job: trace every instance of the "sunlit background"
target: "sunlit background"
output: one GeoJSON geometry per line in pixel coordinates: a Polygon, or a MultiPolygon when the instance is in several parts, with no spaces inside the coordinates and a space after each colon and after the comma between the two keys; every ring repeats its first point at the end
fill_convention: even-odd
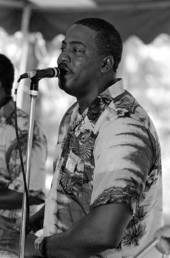
{"type": "MultiPolygon", "coordinates": [[[[146,45],[138,38],[132,37],[124,42],[124,50],[122,60],[118,72],[118,76],[124,78],[126,89],[130,91],[149,113],[157,129],[160,140],[162,151],[163,180],[164,204],[164,217],[165,223],[170,223],[170,135],[170,38],[167,34],[162,34],[151,43],[146,45]]],[[[39,82],[39,94],[36,103],[36,110],[35,119],[39,120],[46,135],[48,140],[48,156],[46,165],[47,175],[45,185],[45,190],[47,194],[50,187],[52,176],[53,153],[57,139],[59,123],[65,111],[75,99],[61,91],[58,87],[58,81],[56,77],[52,79],[44,79],[39,82]]],[[[56,61],[60,51],[60,43],[64,36],[59,34],[50,42],[45,42],[41,33],[36,33],[30,35],[29,63],[29,67],[42,69],[48,67],[57,66],[56,61]]],[[[15,80],[19,78],[19,67],[22,51],[22,34],[18,32],[10,36],[2,29],[0,29],[0,52],[8,56],[15,66],[16,71],[15,80]]],[[[29,80],[27,80],[19,88],[17,102],[25,111],[29,113],[30,98],[29,93],[29,80]]]]}

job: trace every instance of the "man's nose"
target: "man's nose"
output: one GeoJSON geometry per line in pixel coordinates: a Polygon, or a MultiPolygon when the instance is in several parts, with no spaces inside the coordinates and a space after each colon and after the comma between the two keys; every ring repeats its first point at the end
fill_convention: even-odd
{"type": "Polygon", "coordinates": [[[68,50],[64,50],[59,56],[58,59],[58,63],[65,62],[71,62],[71,57],[68,50]]]}

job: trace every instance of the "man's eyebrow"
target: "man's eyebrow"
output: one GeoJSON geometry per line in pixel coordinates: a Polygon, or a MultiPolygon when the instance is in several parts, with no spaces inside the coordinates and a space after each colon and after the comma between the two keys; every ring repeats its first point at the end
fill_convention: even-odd
{"type": "MultiPolygon", "coordinates": [[[[87,46],[83,43],[79,41],[72,41],[68,43],[72,45],[74,44],[78,44],[84,46],[85,47],[87,46]]],[[[66,45],[66,41],[64,40],[63,39],[62,44],[66,45]]]]}

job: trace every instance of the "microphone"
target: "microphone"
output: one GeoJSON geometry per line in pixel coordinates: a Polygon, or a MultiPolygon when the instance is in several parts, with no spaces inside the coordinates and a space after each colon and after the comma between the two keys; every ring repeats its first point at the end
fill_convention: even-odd
{"type": "Polygon", "coordinates": [[[25,73],[20,76],[19,81],[22,79],[30,78],[31,79],[35,77],[38,80],[45,78],[50,78],[57,77],[61,75],[61,69],[58,68],[58,67],[55,67],[51,68],[41,69],[36,69],[25,73]]]}

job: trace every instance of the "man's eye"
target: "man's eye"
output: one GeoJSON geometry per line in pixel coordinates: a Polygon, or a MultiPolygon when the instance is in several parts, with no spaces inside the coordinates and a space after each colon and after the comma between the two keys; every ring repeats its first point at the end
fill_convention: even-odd
{"type": "Polygon", "coordinates": [[[73,48],[73,52],[77,53],[78,51],[79,53],[79,49],[75,48],[73,48]]]}
{"type": "Polygon", "coordinates": [[[78,48],[73,48],[73,52],[76,53],[83,53],[84,51],[78,48]]]}
{"type": "MultiPolygon", "coordinates": [[[[68,49],[68,51],[73,52],[71,53],[79,54],[84,53],[84,50],[83,50],[79,48],[75,48],[77,47],[68,49]]],[[[65,46],[61,46],[60,51],[61,49],[61,53],[62,52],[66,51],[66,47],[65,46]]]]}

